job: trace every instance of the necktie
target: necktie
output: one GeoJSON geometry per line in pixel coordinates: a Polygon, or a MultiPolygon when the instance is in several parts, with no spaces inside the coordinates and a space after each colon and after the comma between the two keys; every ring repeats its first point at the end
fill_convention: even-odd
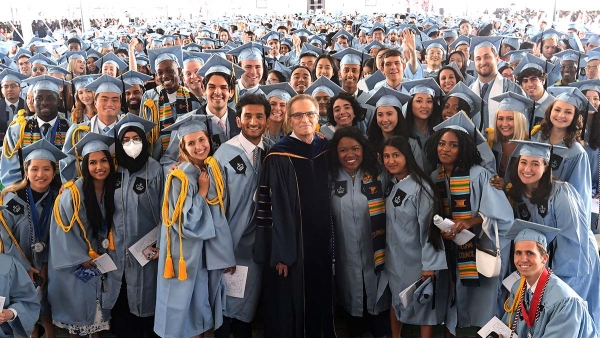
{"type": "Polygon", "coordinates": [[[489,87],[489,85],[490,84],[486,83],[482,86],[480,94],[480,97],[483,99],[489,87]]]}
{"type": "Polygon", "coordinates": [[[255,147],[253,151],[253,164],[254,168],[258,168],[260,162],[259,157],[260,153],[260,149],[259,147],[255,147]]]}
{"type": "Polygon", "coordinates": [[[531,288],[529,288],[526,293],[525,298],[525,305],[527,310],[529,310],[530,304],[533,297],[533,292],[532,294],[531,288]]]}
{"type": "Polygon", "coordinates": [[[105,135],[107,135],[110,129],[107,125],[106,127],[103,128],[103,131],[105,135]]]}
{"type": "Polygon", "coordinates": [[[237,96],[241,97],[243,96],[247,93],[247,89],[241,89],[239,91],[239,95],[237,96]]]}
{"type": "Polygon", "coordinates": [[[50,128],[50,124],[49,123],[45,123],[41,126],[41,130],[44,137],[46,136],[50,128]]]}
{"type": "Polygon", "coordinates": [[[16,111],[16,106],[13,104],[11,104],[10,107],[12,111],[13,115],[16,111]]]}
{"type": "Polygon", "coordinates": [[[223,120],[219,120],[218,122],[218,126],[225,132],[226,132],[226,125],[224,121],[223,120]]]}

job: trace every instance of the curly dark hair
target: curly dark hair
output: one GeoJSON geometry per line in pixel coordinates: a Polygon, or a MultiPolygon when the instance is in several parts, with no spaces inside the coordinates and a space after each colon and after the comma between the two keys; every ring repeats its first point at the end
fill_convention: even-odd
{"type": "Polygon", "coordinates": [[[355,116],[352,122],[352,126],[356,126],[358,122],[364,120],[366,113],[366,109],[362,107],[353,95],[348,93],[344,91],[342,91],[330,99],[327,105],[327,115],[329,123],[333,126],[336,126],[337,124],[334,119],[334,105],[336,101],[340,99],[343,100],[348,101],[351,105],[355,116]]]}
{"type": "MultiPolygon", "coordinates": [[[[405,157],[408,173],[418,184],[421,188],[421,193],[425,193],[429,194],[433,201],[433,208],[434,214],[443,214],[443,210],[440,196],[437,188],[431,178],[420,168],[415,159],[410,145],[407,138],[399,135],[397,136],[393,136],[383,142],[381,149],[382,154],[385,147],[393,147],[399,150],[403,155],[405,157]]],[[[431,218],[428,233],[428,241],[433,245],[436,250],[440,250],[443,248],[441,234],[439,228],[433,224],[433,217],[431,218]]]]}
{"type": "MultiPolygon", "coordinates": [[[[384,142],[384,138],[383,133],[380,127],[377,123],[377,112],[380,108],[377,108],[371,122],[370,123],[367,131],[368,141],[371,146],[373,151],[380,153],[384,142]]],[[[405,118],[402,112],[400,107],[393,107],[397,114],[398,120],[394,130],[393,134],[402,136],[407,139],[409,138],[410,132],[405,118]]]]}
{"type": "Polygon", "coordinates": [[[521,84],[524,78],[528,78],[532,76],[536,76],[539,79],[544,81],[547,79],[547,75],[545,74],[541,71],[535,68],[527,68],[523,70],[516,76],[516,80],[521,84]]]}
{"type": "MultiPolygon", "coordinates": [[[[428,126],[431,128],[437,125],[442,122],[441,112],[441,108],[436,97],[433,97],[433,111],[427,120],[428,126]]],[[[413,113],[412,105],[414,100],[414,95],[409,100],[406,107],[406,122],[409,127],[410,137],[417,139],[418,137],[414,132],[414,128],[413,128],[415,120],[413,113]]]]}
{"type": "MultiPolygon", "coordinates": [[[[593,114],[592,118],[591,125],[586,126],[586,133],[589,133],[589,140],[588,144],[593,150],[597,150],[600,146],[600,117],[598,117],[598,113],[594,114],[593,114]]],[[[583,91],[584,95],[586,94],[587,90],[583,91]]]]}
{"type": "Polygon", "coordinates": [[[376,177],[380,172],[379,168],[377,165],[377,157],[376,153],[372,151],[365,136],[361,132],[359,129],[353,126],[346,126],[336,130],[333,137],[330,142],[329,161],[330,163],[329,168],[332,179],[337,179],[340,167],[341,167],[337,150],[338,144],[342,138],[347,137],[355,140],[362,146],[363,158],[360,168],[364,171],[376,177]]]}
{"type": "Polygon", "coordinates": [[[330,80],[335,83],[338,84],[340,83],[339,78],[339,69],[336,61],[333,57],[328,54],[323,54],[316,58],[314,65],[313,70],[311,75],[313,79],[317,79],[316,73],[316,69],[319,61],[323,59],[327,59],[330,63],[333,70],[333,74],[330,80]]]}
{"type": "MultiPolygon", "coordinates": [[[[552,169],[548,162],[544,160],[546,167],[546,169],[539,182],[537,187],[533,192],[530,201],[535,204],[545,204],[549,199],[552,189],[554,179],[552,175],[552,169]]],[[[522,156],[520,156],[515,160],[513,159],[510,163],[510,172],[509,176],[512,187],[507,193],[508,197],[512,198],[516,202],[521,202],[526,188],[525,184],[521,180],[518,174],[518,165],[522,156]]]]}
{"type": "Polygon", "coordinates": [[[218,76],[222,76],[224,78],[228,85],[228,89],[231,90],[235,90],[235,87],[237,83],[237,81],[236,77],[230,75],[222,72],[214,72],[205,76],[203,80],[202,79],[202,84],[204,88],[207,88],[208,82],[212,77],[218,75],[218,76]]]}
{"type": "Polygon", "coordinates": [[[263,94],[251,93],[253,94],[247,94],[241,97],[235,106],[235,110],[237,118],[241,118],[242,111],[244,106],[251,105],[260,105],[264,107],[264,112],[268,120],[271,111],[271,107],[269,102],[263,94]]]}
{"type": "MultiPolygon", "coordinates": [[[[574,107],[575,113],[571,124],[567,127],[567,131],[564,140],[566,146],[569,147],[575,142],[581,142],[580,134],[583,126],[580,116],[582,115],[576,107],[574,107]]],[[[552,122],[550,120],[550,115],[556,102],[555,100],[546,110],[544,118],[541,123],[541,127],[540,131],[542,140],[547,140],[550,138],[553,126],[552,122]]]]}
{"type": "Polygon", "coordinates": [[[443,135],[448,132],[452,132],[457,137],[459,145],[459,151],[455,164],[454,162],[455,167],[459,167],[464,170],[469,169],[475,165],[479,165],[482,161],[482,158],[479,152],[472,136],[466,133],[450,128],[444,128],[437,131],[432,135],[429,138],[426,142],[424,148],[424,152],[429,162],[437,166],[441,164],[438,155],[438,144],[443,135]]]}

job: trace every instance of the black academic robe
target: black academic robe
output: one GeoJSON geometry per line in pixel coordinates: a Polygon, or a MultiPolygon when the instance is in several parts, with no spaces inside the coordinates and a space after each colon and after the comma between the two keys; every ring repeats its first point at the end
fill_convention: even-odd
{"type": "Polygon", "coordinates": [[[254,262],[264,264],[263,275],[263,300],[264,304],[265,338],[273,338],[334,337],[332,293],[332,226],[327,178],[327,163],[326,154],[329,141],[315,137],[310,145],[290,136],[286,136],[272,147],[265,160],[260,180],[259,195],[259,208],[256,219],[258,225],[254,250],[254,262]],[[279,276],[275,267],[280,262],[288,266],[288,277],[279,276]]]}
{"type": "MultiPolygon", "coordinates": [[[[9,124],[12,122],[12,119],[9,120],[8,115],[6,112],[7,110],[6,100],[4,99],[0,99],[0,133],[2,136],[1,138],[3,139],[9,124]]],[[[19,99],[16,107],[16,111],[14,112],[15,116],[19,110],[24,109],[25,105],[25,103],[24,99],[20,98],[19,99]]]]}

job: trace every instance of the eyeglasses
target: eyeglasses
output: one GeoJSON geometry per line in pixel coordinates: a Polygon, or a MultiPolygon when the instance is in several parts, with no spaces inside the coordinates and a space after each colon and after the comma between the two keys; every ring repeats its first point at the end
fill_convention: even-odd
{"type": "Polygon", "coordinates": [[[572,65],[562,65],[561,64],[560,69],[567,69],[572,70],[576,69],[576,66],[572,65]]]}
{"type": "Polygon", "coordinates": [[[290,117],[297,121],[299,121],[303,120],[305,116],[308,117],[309,120],[312,119],[316,117],[317,113],[313,111],[308,111],[310,112],[303,112],[291,114],[290,117]]]}
{"type": "Polygon", "coordinates": [[[328,103],[330,101],[330,97],[316,97],[314,98],[318,101],[316,102],[321,102],[328,103]]]}
{"type": "Polygon", "coordinates": [[[14,84],[8,84],[2,85],[2,89],[6,89],[4,90],[11,89],[15,89],[19,87],[19,85],[12,83],[14,84]]]}
{"type": "Polygon", "coordinates": [[[42,72],[46,71],[46,68],[42,67],[34,67],[33,66],[32,71],[37,72],[37,71],[42,72]]]}

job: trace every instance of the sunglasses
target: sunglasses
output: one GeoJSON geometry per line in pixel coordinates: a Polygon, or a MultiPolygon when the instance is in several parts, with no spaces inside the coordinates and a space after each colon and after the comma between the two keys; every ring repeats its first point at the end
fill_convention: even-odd
{"type": "Polygon", "coordinates": [[[33,66],[32,71],[36,72],[40,71],[38,72],[42,72],[46,71],[46,68],[42,67],[34,67],[33,66]]]}

